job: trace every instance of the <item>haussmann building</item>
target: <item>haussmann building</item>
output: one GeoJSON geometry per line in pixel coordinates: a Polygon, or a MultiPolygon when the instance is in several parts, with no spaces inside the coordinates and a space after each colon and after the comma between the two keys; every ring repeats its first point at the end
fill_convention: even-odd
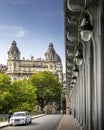
{"type": "Polygon", "coordinates": [[[21,53],[18,48],[16,42],[17,41],[13,41],[10,48],[8,52],[7,68],[6,74],[10,76],[13,82],[15,80],[28,79],[30,75],[34,74],[35,73],[45,71],[49,71],[56,75],[57,76],[61,84],[62,82],[62,77],[63,71],[62,62],[60,57],[56,52],[54,48],[52,43],[50,43],[48,48],[45,54],[45,59],[39,58],[34,59],[34,58],[32,55],[30,59],[24,59],[26,58],[21,59],[20,57],[21,53]]]}

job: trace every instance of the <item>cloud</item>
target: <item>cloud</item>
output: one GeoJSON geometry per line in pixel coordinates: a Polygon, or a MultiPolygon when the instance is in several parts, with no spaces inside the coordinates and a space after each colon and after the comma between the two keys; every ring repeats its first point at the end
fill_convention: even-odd
{"type": "Polygon", "coordinates": [[[27,32],[22,29],[21,29],[17,32],[16,37],[24,37],[27,32]]]}
{"type": "Polygon", "coordinates": [[[30,0],[8,0],[9,3],[17,5],[24,4],[24,5],[29,3],[30,2],[32,1],[30,0]]]}
{"type": "Polygon", "coordinates": [[[0,26],[0,38],[1,36],[5,37],[3,36],[8,37],[24,37],[26,35],[27,31],[22,28],[23,27],[15,26],[1,25],[0,26]]]}

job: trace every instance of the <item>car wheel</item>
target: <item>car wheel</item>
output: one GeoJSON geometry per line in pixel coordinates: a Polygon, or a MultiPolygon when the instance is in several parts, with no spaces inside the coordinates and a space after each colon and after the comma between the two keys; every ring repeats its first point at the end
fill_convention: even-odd
{"type": "Polygon", "coordinates": [[[25,122],[25,125],[27,125],[27,119],[25,122]]]}

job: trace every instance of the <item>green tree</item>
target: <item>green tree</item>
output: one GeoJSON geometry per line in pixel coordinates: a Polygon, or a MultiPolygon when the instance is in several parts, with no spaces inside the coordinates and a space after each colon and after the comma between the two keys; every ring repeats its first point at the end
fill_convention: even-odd
{"type": "Polygon", "coordinates": [[[13,82],[13,84],[11,86],[12,100],[13,98],[11,106],[14,112],[15,111],[20,111],[24,110],[27,111],[25,110],[29,111],[33,111],[35,107],[36,103],[36,94],[35,94],[36,92],[36,88],[34,86],[30,85],[28,81],[26,80],[20,80],[22,81],[17,81],[13,82]]]}
{"type": "Polygon", "coordinates": [[[0,73],[0,112],[3,112],[4,113],[8,111],[9,109],[10,99],[11,101],[12,96],[9,90],[11,85],[11,78],[8,76],[2,73],[0,73]]]}
{"type": "Polygon", "coordinates": [[[30,83],[34,86],[36,86],[37,90],[36,89],[37,100],[37,104],[41,107],[41,111],[43,112],[43,108],[50,102],[52,101],[56,101],[56,102],[60,101],[61,97],[62,87],[57,78],[50,72],[49,72],[43,71],[45,72],[40,72],[35,74],[29,77],[31,78],[29,79],[30,83]]]}
{"type": "Polygon", "coordinates": [[[12,98],[12,96],[10,92],[6,91],[4,93],[3,91],[0,95],[0,111],[3,113],[7,113],[10,108],[10,101],[12,98]]]}
{"type": "Polygon", "coordinates": [[[7,113],[10,109],[14,111],[18,111],[23,110],[33,111],[35,107],[36,101],[36,88],[30,84],[29,83],[28,81],[24,80],[20,81],[16,81],[12,83],[10,77],[4,74],[0,73],[0,113],[7,113]]]}
{"type": "Polygon", "coordinates": [[[2,73],[0,73],[0,92],[6,91],[9,90],[11,82],[11,78],[8,76],[2,73]]]}

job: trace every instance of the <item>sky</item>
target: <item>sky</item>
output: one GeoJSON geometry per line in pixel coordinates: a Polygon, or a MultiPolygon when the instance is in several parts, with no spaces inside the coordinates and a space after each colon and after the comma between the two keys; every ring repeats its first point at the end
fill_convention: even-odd
{"type": "Polygon", "coordinates": [[[40,56],[43,60],[44,58],[46,50],[47,51],[49,44],[49,43],[53,42],[54,48],[57,54],[61,57],[63,66],[63,70],[65,71],[65,56],[64,37],[64,15],[63,4],[63,0],[0,0],[0,64],[2,64],[6,65],[8,56],[7,53],[9,49],[11,46],[12,41],[16,41],[18,49],[20,50],[21,54],[21,58],[22,60],[24,56],[26,60],[27,59],[30,59],[32,55],[35,58],[39,58],[40,56]]]}

